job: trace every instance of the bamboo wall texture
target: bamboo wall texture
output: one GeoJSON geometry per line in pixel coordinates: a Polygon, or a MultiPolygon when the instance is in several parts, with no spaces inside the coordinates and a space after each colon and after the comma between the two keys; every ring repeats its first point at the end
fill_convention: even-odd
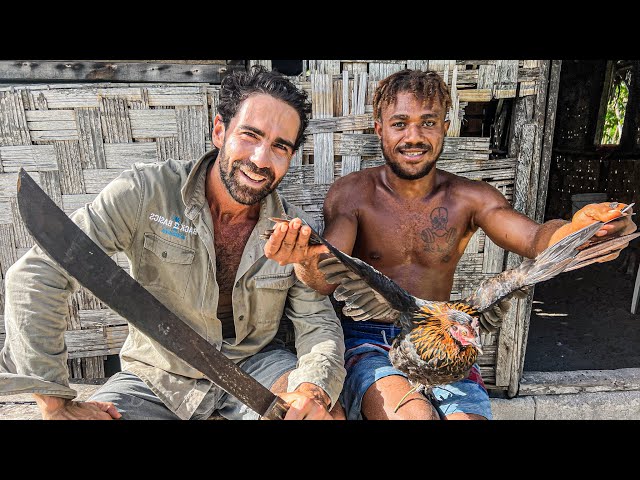
{"type": "MultiPolygon", "coordinates": [[[[17,172],[23,166],[67,214],[93,199],[102,188],[133,162],[154,162],[173,157],[184,161],[196,158],[211,147],[210,131],[220,86],[209,84],[104,84],[17,85],[0,89],[0,269],[3,278],[7,270],[33,243],[19,217],[15,200],[17,172]]],[[[278,189],[292,202],[313,215],[318,228],[322,229],[322,204],[328,188],[335,179],[354,171],[383,163],[379,143],[373,131],[372,96],[377,82],[389,74],[404,68],[434,69],[443,75],[452,90],[453,107],[449,113],[451,125],[438,166],[453,173],[489,182],[513,201],[518,165],[524,161],[520,150],[492,159],[489,137],[460,137],[467,106],[471,103],[537,95],[541,62],[533,60],[458,61],[428,60],[309,60],[303,62],[303,74],[291,79],[311,95],[313,110],[306,141],[294,158],[290,170],[278,189]]],[[[82,289],[70,299],[67,339],[72,377],[103,377],[105,356],[118,353],[127,332],[126,322],[82,289]]],[[[460,298],[468,293],[483,279],[503,270],[506,262],[505,253],[478,230],[469,244],[455,274],[452,299],[460,298]]],[[[485,337],[486,351],[479,361],[488,387],[505,388],[509,381],[496,383],[496,365],[498,361],[498,333],[485,337]]],[[[113,259],[128,270],[128,262],[124,256],[118,255],[113,259]]],[[[534,143],[534,135],[523,135],[521,142],[534,143]]],[[[249,61],[268,65],[271,61],[249,61]]],[[[0,344],[5,333],[0,329],[0,344]]]]}

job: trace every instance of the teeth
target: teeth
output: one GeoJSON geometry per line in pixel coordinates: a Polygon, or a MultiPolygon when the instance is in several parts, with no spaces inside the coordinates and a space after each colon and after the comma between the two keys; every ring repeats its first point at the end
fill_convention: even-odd
{"type": "Polygon", "coordinates": [[[241,170],[246,176],[255,181],[261,181],[265,179],[265,177],[255,174],[241,167],[241,170]]]}
{"type": "Polygon", "coordinates": [[[420,156],[425,152],[403,152],[404,155],[409,156],[420,156]]]}

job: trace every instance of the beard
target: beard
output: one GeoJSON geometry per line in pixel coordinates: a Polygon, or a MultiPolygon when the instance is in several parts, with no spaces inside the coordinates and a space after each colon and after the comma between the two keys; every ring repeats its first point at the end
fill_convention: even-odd
{"type": "MultiPolygon", "coordinates": [[[[439,157],[442,150],[443,143],[441,143],[434,158],[430,162],[425,164],[420,170],[414,173],[410,173],[405,170],[403,166],[392,158],[392,152],[384,146],[383,138],[381,136],[382,153],[387,165],[391,168],[392,172],[401,179],[410,180],[414,180],[422,178],[429,174],[435,166],[437,158],[439,157]]],[[[399,147],[399,149],[416,148],[426,150],[428,154],[434,151],[429,145],[419,143],[417,144],[405,144],[399,147]]]]}
{"type": "Polygon", "coordinates": [[[224,144],[219,152],[218,159],[220,163],[221,180],[228,192],[235,201],[244,205],[253,205],[259,202],[275,190],[282,179],[276,181],[274,173],[269,168],[258,168],[248,159],[240,159],[233,161],[229,168],[229,159],[225,153],[224,144]],[[238,179],[238,175],[242,175],[240,167],[244,165],[249,172],[265,177],[264,185],[258,188],[253,188],[247,185],[242,184],[238,179]]]}

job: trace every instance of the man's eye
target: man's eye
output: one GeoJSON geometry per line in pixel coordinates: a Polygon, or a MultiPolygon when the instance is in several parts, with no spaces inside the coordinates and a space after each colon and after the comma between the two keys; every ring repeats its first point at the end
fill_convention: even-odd
{"type": "Polygon", "coordinates": [[[405,123],[403,122],[396,122],[392,124],[392,126],[397,128],[401,128],[405,126],[405,123]]]}

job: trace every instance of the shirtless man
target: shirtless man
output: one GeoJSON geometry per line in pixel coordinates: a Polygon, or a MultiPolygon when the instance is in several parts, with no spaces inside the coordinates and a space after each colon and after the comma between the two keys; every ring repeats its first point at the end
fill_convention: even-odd
{"type": "MultiPolygon", "coordinates": [[[[328,192],[324,203],[325,237],[337,248],[372,265],[417,297],[440,301],[449,300],[456,267],[473,233],[480,227],[498,246],[531,259],[549,245],[595,220],[594,213],[609,211],[608,204],[589,205],[576,214],[571,222],[557,219],[540,225],[514,209],[500,192],[488,183],[470,180],[435,168],[449,124],[445,117],[451,103],[448,87],[435,72],[405,70],[393,74],[380,82],[373,99],[375,130],[381,141],[385,165],[356,172],[336,180],[328,192]]],[[[401,331],[385,319],[356,322],[343,318],[345,338],[347,378],[341,396],[349,419],[438,419],[432,405],[425,401],[406,401],[394,412],[401,399],[412,388],[407,379],[391,366],[387,352],[392,338],[401,331]]],[[[323,293],[330,294],[337,286],[326,283],[317,268],[318,259],[328,250],[323,246],[308,246],[309,229],[296,219],[280,224],[265,247],[265,255],[283,264],[294,263],[296,273],[306,284],[323,293]]],[[[453,384],[433,388],[446,419],[491,419],[490,403],[477,364],[467,378],[453,384]]],[[[637,228],[629,217],[603,226],[596,236],[632,233],[637,228]]],[[[406,398],[425,400],[418,392],[406,398]]],[[[610,260],[618,256],[617,251],[602,260],[610,260]]]]}

